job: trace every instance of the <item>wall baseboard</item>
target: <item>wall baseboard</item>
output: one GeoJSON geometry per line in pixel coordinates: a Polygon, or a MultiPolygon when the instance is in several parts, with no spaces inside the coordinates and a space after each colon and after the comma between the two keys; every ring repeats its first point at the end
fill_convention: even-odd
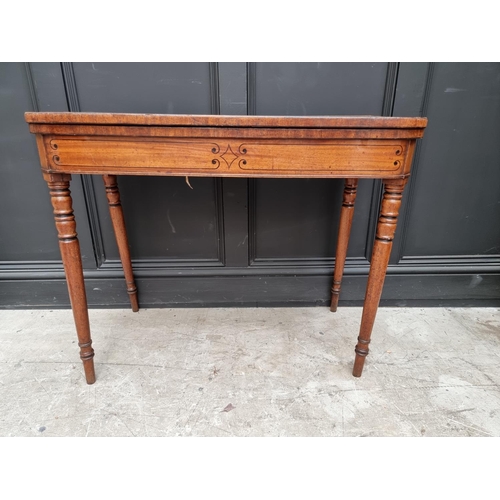
{"type": "MultiPolygon", "coordinates": [[[[139,277],[137,281],[140,305],[145,308],[158,307],[237,307],[326,306],[330,299],[331,276],[322,275],[292,275],[280,276],[259,275],[255,276],[220,276],[216,277],[198,276],[177,278],[173,277],[139,277]]],[[[464,307],[469,306],[500,307],[500,274],[480,274],[414,275],[387,275],[380,306],[419,307],[425,306],[446,307],[464,307]]],[[[0,309],[22,309],[35,308],[52,309],[70,307],[65,279],[40,280],[0,280],[0,309]]],[[[87,300],[90,308],[129,308],[129,303],[123,279],[86,278],[87,300]]],[[[344,278],[341,296],[341,305],[362,306],[367,277],[352,275],[344,278]]]]}

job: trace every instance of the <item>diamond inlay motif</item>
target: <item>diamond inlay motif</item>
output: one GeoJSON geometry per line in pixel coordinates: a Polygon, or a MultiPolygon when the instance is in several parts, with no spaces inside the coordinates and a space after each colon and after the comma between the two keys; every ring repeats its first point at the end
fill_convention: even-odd
{"type": "Polygon", "coordinates": [[[236,159],[240,156],[233,152],[230,145],[228,144],[226,151],[221,155],[221,158],[225,161],[228,166],[229,169],[231,166],[235,159],[236,159]]]}

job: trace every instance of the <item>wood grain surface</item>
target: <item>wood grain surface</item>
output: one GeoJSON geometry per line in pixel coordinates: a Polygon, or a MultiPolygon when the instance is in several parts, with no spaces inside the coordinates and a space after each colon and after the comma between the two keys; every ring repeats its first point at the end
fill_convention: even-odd
{"type": "Polygon", "coordinates": [[[276,127],[283,128],[298,127],[331,128],[425,128],[427,124],[427,118],[415,117],[348,116],[245,116],[213,115],[179,115],[95,113],[55,112],[27,112],[24,117],[28,123],[71,124],[108,124],[138,125],[185,126],[238,127],[276,127]]]}
{"type": "Polygon", "coordinates": [[[358,179],[364,177],[382,179],[384,187],[364,306],[353,371],[355,377],[361,376],[389,261],[403,190],[407,182],[417,138],[422,137],[427,118],[364,117],[292,117],[110,114],[96,113],[30,113],[24,115],[36,137],[42,170],[50,191],[69,291],[87,382],[94,383],[95,377],[82,264],[69,186],[72,174],[103,174],[109,208],[133,310],[137,311],[139,306],[117,178],[118,174],[141,175],[232,177],[345,178],[332,293],[331,310],[336,312],[353,217],[358,179]]]}

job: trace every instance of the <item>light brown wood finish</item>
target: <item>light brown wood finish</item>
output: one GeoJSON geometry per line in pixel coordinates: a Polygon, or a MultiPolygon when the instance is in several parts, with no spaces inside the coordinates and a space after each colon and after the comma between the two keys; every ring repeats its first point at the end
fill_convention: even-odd
{"type": "Polygon", "coordinates": [[[331,291],[332,295],[330,309],[332,312],[336,312],[340,295],[341,285],[344,269],[348,246],[354,212],[357,191],[358,179],[353,179],[349,178],[345,180],[342,205],[339,224],[337,244],[335,260],[335,265],[332,289],[331,291]]]}
{"type": "Polygon", "coordinates": [[[106,113],[45,112],[26,112],[25,116],[27,123],[64,124],[118,125],[169,126],[234,127],[240,128],[244,127],[257,128],[274,127],[283,129],[290,128],[346,128],[366,128],[370,129],[383,128],[418,129],[425,129],[428,119],[419,117],[391,117],[369,116],[263,116],[203,115],[181,115],[106,113]]]}
{"type": "Polygon", "coordinates": [[[281,117],[162,115],[64,113],[25,113],[31,132],[37,134],[41,143],[40,154],[44,171],[51,173],[206,176],[243,177],[314,177],[400,178],[409,174],[411,147],[417,138],[422,137],[426,122],[424,118],[365,117],[281,117]]]}
{"type": "Polygon", "coordinates": [[[112,223],[123,268],[126,281],[127,290],[133,312],[137,312],[139,308],[136,283],[134,279],[129,246],[125,223],[116,176],[112,175],[103,175],[104,182],[112,223]]]}
{"type": "Polygon", "coordinates": [[[127,238],[116,178],[119,174],[148,175],[312,178],[346,178],[341,216],[332,295],[331,309],[336,311],[346,256],[358,178],[383,178],[384,190],[356,353],[353,376],[361,375],[381,294],[395,230],[402,192],[409,176],[416,140],[422,136],[427,123],[427,118],[363,117],[271,117],[249,116],[146,115],[94,113],[26,113],[26,119],[36,137],[42,170],[51,190],[62,255],[87,381],[92,384],[95,379],[82,267],[69,190],[70,173],[102,174],[133,310],[138,308],[136,287],[134,282],[127,238]]]}
{"type": "Polygon", "coordinates": [[[87,384],[93,384],[96,380],[93,361],[94,353],[92,345],[85,288],[80,249],[76,229],[76,224],[73,212],[71,195],[69,190],[71,176],[66,174],[62,175],[45,174],[44,177],[48,184],[54,212],[55,223],[58,233],[59,245],[66,276],[69,295],[75,322],[80,350],[80,356],[82,360],[87,384]]]}
{"type": "Polygon", "coordinates": [[[397,223],[402,197],[402,193],[407,181],[406,179],[384,181],[384,190],[377,227],[370,268],[358,341],[355,350],[356,354],[353,372],[354,377],[360,377],[362,373],[365,359],[369,352],[369,345],[374,322],[381,296],[397,223]]]}
{"type": "Polygon", "coordinates": [[[405,174],[405,160],[408,146],[404,140],[378,140],[370,139],[360,140],[324,139],[320,141],[312,139],[262,140],[249,139],[237,141],[231,138],[224,141],[193,138],[135,138],[127,139],[101,136],[63,137],[53,138],[47,136],[45,145],[50,172],[130,174],[139,175],[164,172],[170,175],[212,175],[238,177],[259,176],[288,177],[292,176],[307,177],[344,177],[348,175],[398,177],[405,174]],[[311,161],[304,163],[304,157],[308,157],[311,161]]]}
{"type": "Polygon", "coordinates": [[[418,138],[422,137],[422,128],[416,128],[297,128],[229,127],[170,126],[166,127],[154,126],[124,125],[98,125],[31,123],[29,127],[32,133],[37,134],[59,136],[68,136],[76,135],[80,136],[103,137],[109,136],[118,137],[133,137],[212,138],[267,139],[399,139],[418,138]]]}

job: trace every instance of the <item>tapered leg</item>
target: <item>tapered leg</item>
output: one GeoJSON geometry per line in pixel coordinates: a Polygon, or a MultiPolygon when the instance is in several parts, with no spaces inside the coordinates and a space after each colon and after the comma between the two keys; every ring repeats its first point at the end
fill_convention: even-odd
{"type": "Polygon", "coordinates": [[[373,251],[365,298],[358,342],[355,348],[356,353],[353,371],[354,377],[360,377],[362,373],[365,359],[368,354],[371,334],[381,295],[391,251],[404,187],[408,179],[397,179],[395,180],[384,180],[384,190],[377,227],[376,236],[373,251]]]}
{"type": "Polygon", "coordinates": [[[342,205],[339,226],[337,243],[333,281],[331,292],[332,293],[330,310],[334,313],[337,309],[341,286],[350,234],[354,212],[355,201],[357,192],[358,179],[345,179],[342,205]]]}
{"type": "Polygon", "coordinates": [[[82,360],[87,383],[92,384],[96,381],[93,361],[94,353],[91,339],[87,304],[79,242],[77,238],[75,218],[73,212],[71,195],[69,187],[71,176],[67,174],[43,174],[48,184],[53,207],[56,227],[58,232],[59,244],[67,281],[68,290],[78,337],[80,352],[80,356],[82,360]]]}
{"type": "Polygon", "coordinates": [[[120,195],[117,183],[117,177],[114,175],[103,175],[107,198],[112,222],[122,264],[125,276],[127,289],[129,296],[133,312],[137,312],[139,310],[137,290],[134,279],[124,217],[120,199],[120,195]]]}

